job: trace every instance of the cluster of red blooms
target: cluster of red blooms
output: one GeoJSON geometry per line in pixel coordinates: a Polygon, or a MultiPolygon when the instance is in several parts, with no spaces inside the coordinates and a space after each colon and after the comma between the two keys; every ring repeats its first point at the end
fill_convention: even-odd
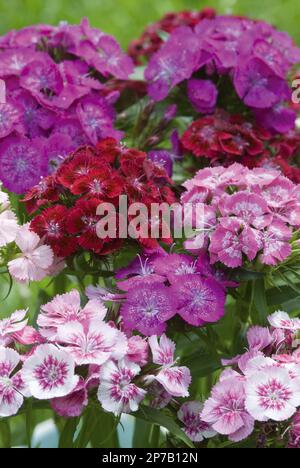
{"type": "Polygon", "coordinates": [[[161,32],[172,33],[177,27],[184,26],[195,27],[201,21],[204,19],[213,19],[216,15],[216,11],[210,8],[206,8],[201,11],[185,11],[174,13],[168,13],[159,21],[148,26],[139,39],[132,41],[129,46],[128,53],[132,57],[136,64],[140,64],[149,59],[153,54],[159,50],[163,42],[161,35],[161,32]]]}
{"type": "Polygon", "coordinates": [[[300,156],[300,134],[297,132],[291,132],[286,135],[275,136],[253,122],[246,120],[240,115],[230,115],[223,111],[218,110],[214,115],[201,118],[193,122],[182,137],[181,142],[185,150],[190,152],[196,157],[209,159],[211,165],[216,165],[229,166],[235,162],[238,162],[252,169],[256,167],[276,168],[280,168],[284,175],[296,183],[300,183],[300,169],[296,166],[298,157],[300,156]]]}
{"type": "MultiPolygon", "coordinates": [[[[80,148],[70,155],[53,175],[43,179],[39,184],[28,192],[24,199],[28,212],[35,215],[30,225],[31,229],[44,239],[45,243],[51,246],[55,254],[59,257],[67,257],[83,249],[102,256],[110,254],[120,249],[123,241],[118,228],[117,239],[108,238],[104,240],[97,237],[96,226],[101,219],[97,214],[97,209],[100,203],[112,203],[117,209],[119,204],[119,196],[127,195],[129,204],[137,202],[143,203],[149,208],[151,203],[172,203],[176,200],[171,185],[171,181],[165,171],[148,159],[147,154],[134,149],[128,149],[119,145],[114,139],[105,139],[95,147],[84,146],[80,148]]],[[[153,240],[139,239],[139,242],[150,248],[154,247],[153,240]]]]}

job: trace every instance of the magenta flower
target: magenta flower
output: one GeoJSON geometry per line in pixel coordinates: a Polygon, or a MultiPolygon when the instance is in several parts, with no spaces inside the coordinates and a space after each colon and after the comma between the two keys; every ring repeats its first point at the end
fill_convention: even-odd
{"type": "Polygon", "coordinates": [[[269,108],[276,104],[280,99],[280,95],[286,88],[286,83],[274,73],[274,71],[263,61],[259,58],[254,57],[238,66],[235,73],[234,84],[239,97],[250,107],[257,108],[269,108]]]}
{"type": "Polygon", "coordinates": [[[69,136],[60,134],[53,133],[51,137],[45,143],[45,151],[48,161],[49,173],[54,172],[63,162],[66,157],[70,155],[70,153],[76,149],[76,146],[69,136]]]}
{"type": "Polygon", "coordinates": [[[203,405],[199,402],[195,401],[190,401],[183,404],[180,408],[177,414],[179,420],[183,422],[184,426],[184,431],[191,440],[198,443],[203,441],[205,439],[212,438],[217,434],[208,423],[204,422],[201,418],[201,413],[203,409],[203,405]]]}
{"type": "Polygon", "coordinates": [[[150,284],[146,282],[145,284],[140,283],[140,287],[137,289],[133,289],[128,292],[125,303],[121,307],[120,313],[126,328],[130,330],[137,330],[141,333],[147,336],[151,336],[154,333],[160,336],[166,329],[166,321],[173,317],[176,313],[176,301],[170,289],[158,283],[150,284]]]}
{"type": "Polygon", "coordinates": [[[120,140],[122,133],[113,129],[113,122],[114,114],[112,108],[104,98],[98,97],[97,98],[91,97],[85,97],[77,104],[77,114],[83,129],[86,135],[93,144],[97,144],[100,139],[111,137],[120,140]]]}
{"type": "Polygon", "coordinates": [[[245,385],[246,395],[246,400],[245,404],[248,412],[258,421],[266,421],[270,419],[276,421],[282,421],[288,419],[294,415],[300,403],[300,378],[292,379],[287,369],[275,367],[266,367],[250,376],[247,380],[245,385]]]}
{"type": "Polygon", "coordinates": [[[133,336],[128,339],[128,347],[126,355],[126,358],[130,361],[135,363],[142,367],[146,365],[148,361],[148,349],[149,347],[147,341],[141,337],[137,335],[133,336]]]}
{"type": "Polygon", "coordinates": [[[39,137],[44,135],[45,131],[50,130],[55,122],[55,114],[49,110],[41,107],[37,101],[27,90],[21,90],[12,96],[17,103],[20,109],[19,128],[22,133],[31,138],[39,137]]]}
{"type": "Polygon", "coordinates": [[[18,194],[22,194],[32,187],[38,184],[41,177],[47,175],[47,162],[44,157],[43,150],[41,143],[38,139],[30,141],[30,140],[24,137],[14,136],[10,136],[3,141],[0,145],[0,177],[5,187],[9,190],[18,194]]]}
{"type": "Polygon", "coordinates": [[[128,413],[137,411],[140,403],[146,397],[146,391],[136,386],[132,381],[140,373],[140,367],[135,363],[125,360],[117,362],[110,360],[101,367],[100,374],[100,385],[98,391],[98,398],[104,410],[118,415],[122,413],[128,413]]]}
{"type": "Polygon", "coordinates": [[[254,426],[254,419],[247,411],[245,407],[245,382],[237,377],[230,377],[221,381],[213,388],[211,396],[204,404],[204,408],[200,419],[210,424],[215,431],[223,435],[228,435],[230,441],[238,442],[248,437],[253,432],[254,426]]]}
{"type": "Polygon", "coordinates": [[[12,374],[18,365],[21,359],[20,355],[14,350],[9,348],[0,347],[0,348],[0,417],[6,417],[11,416],[16,414],[22,405],[24,400],[23,395],[27,394],[25,384],[21,372],[12,374]]]}
{"type": "Polygon", "coordinates": [[[48,399],[66,396],[74,390],[78,383],[78,377],[74,375],[75,365],[73,358],[66,352],[57,348],[54,345],[46,344],[37,347],[32,356],[26,359],[23,368],[23,375],[26,383],[32,396],[38,399],[48,399]]]}
{"type": "Polygon", "coordinates": [[[7,136],[13,132],[16,127],[16,125],[20,118],[20,110],[18,107],[11,103],[7,102],[8,103],[0,103],[0,138],[3,138],[7,136]]]}
{"type": "Polygon", "coordinates": [[[187,275],[180,278],[180,282],[178,284],[174,284],[171,289],[173,294],[177,299],[179,315],[189,324],[195,326],[202,326],[206,323],[214,323],[221,319],[225,311],[225,293],[223,288],[217,281],[212,278],[205,279],[195,275],[187,275]]]}
{"type": "Polygon", "coordinates": [[[13,76],[14,75],[19,76],[27,64],[32,61],[44,57],[44,54],[39,52],[35,52],[34,48],[30,47],[26,47],[25,48],[23,44],[23,48],[18,47],[14,48],[10,48],[3,50],[0,54],[0,76],[3,77],[13,76]]]}
{"type": "Polygon", "coordinates": [[[188,97],[191,103],[196,110],[200,113],[205,114],[209,114],[214,112],[216,106],[218,94],[217,88],[213,82],[209,80],[190,79],[188,83],[188,97]]]}
{"type": "Polygon", "coordinates": [[[101,365],[111,358],[119,360],[125,357],[128,345],[126,336],[115,328],[98,319],[83,323],[72,321],[59,327],[57,335],[57,341],[64,345],[63,349],[69,353],[74,359],[77,365],[92,364],[101,365]]]}

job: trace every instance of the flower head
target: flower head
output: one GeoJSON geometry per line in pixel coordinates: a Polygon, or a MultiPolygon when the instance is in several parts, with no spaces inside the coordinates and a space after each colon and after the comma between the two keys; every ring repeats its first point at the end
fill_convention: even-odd
{"type": "Polygon", "coordinates": [[[27,394],[22,372],[13,373],[18,365],[21,359],[20,355],[15,350],[8,348],[1,347],[0,348],[0,417],[6,417],[11,416],[16,414],[22,405],[24,400],[23,395],[27,394]]]}
{"type": "Polygon", "coordinates": [[[23,368],[23,375],[31,395],[38,399],[48,399],[66,396],[74,390],[78,382],[78,377],[74,375],[75,364],[73,358],[66,352],[57,348],[54,345],[48,344],[37,346],[32,356],[26,359],[23,368]]]}
{"type": "Polygon", "coordinates": [[[201,442],[205,439],[215,437],[216,433],[208,423],[204,422],[201,418],[201,414],[203,409],[203,405],[199,402],[195,401],[190,401],[183,404],[177,414],[179,420],[183,422],[184,426],[184,430],[187,435],[192,441],[197,442],[201,442]]]}

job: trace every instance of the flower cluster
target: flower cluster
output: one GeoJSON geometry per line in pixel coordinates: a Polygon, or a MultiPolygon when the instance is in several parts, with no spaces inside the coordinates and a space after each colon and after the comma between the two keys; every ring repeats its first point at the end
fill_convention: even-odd
{"type": "MultiPolygon", "coordinates": [[[[300,405],[300,351],[295,341],[300,329],[300,319],[291,319],[287,313],[279,311],[268,317],[270,327],[252,327],[248,330],[247,337],[249,348],[247,352],[229,361],[224,361],[224,365],[232,366],[221,374],[219,383],[212,389],[211,397],[205,402],[201,417],[204,422],[211,424],[213,429],[219,434],[227,436],[231,441],[238,442],[250,436],[254,429],[255,422],[261,423],[262,432],[266,423],[272,422],[289,424],[289,420],[293,417],[300,405]]],[[[298,425],[296,418],[291,433],[291,443],[298,444],[296,433],[298,425]]]]}
{"type": "MultiPolygon", "coordinates": [[[[236,161],[250,168],[259,167],[273,168],[281,170],[285,176],[297,183],[300,181],[300,171],[296,164],[300,149],[300,136],[298,132],[292,130],[285,135],[275,135],[266,130],[267,122],[263,122],[259,125],[252,121],[246,119],[240,115],[230,115],[223,111],[218,110],[214,115],[208,115],[193,122],[183,135],[181,141],[184,149],[199,158],[207,158],[208,164],[228,166],[236,161]]],[[[278,132],[287,132],[294,124],[294,113],[286,109],[287,117],[285,121],[282,117],[276,122],[272,116],[273,128],[276,124],[278,132]]]]}
{"type": "Polygon", "coordinates": [[[160,392],[163,388],[170,398],[185,397],[189,395],[188,388],[191,382],[190,371],[185,367],[179,367],[174,358],[175,344],[164,335],[158,340],[157,336],[151,336],[148,341],[138,336],[124,335],[113,322],[106,320],[108,312],[102,302],[94,299],[90,301],[82,308],[79,293],[75,290],[57,297],[47,304],[43,305],[37,320],[38,330],[27,325],[26,311],[17,311],[8,319],[0,321],[0,417],[6,417],[16,414],[27,397],[33,397],[39,400],[49,400],[53,409],[60,415],[66,417],[79,416],[87,405],[90,396],[96,395],[104,410],[117,414],[135,412],[146,397],[155,382],[160,392]],[[20,355],[14,348],[18,344],[29,347],[26,354],[20,355]],[[86,369],[83,379],[81,370],[86,369]]]}
{"type": "Polygon", "coordinates": [[[252,263],[258,259],[261,264],[268,265],[276,265],[289,257],[292,252],[292,243],[293,233],[299,229],[300,221],[299,186],[294,184],[277,171],[257,168],[252,170],[236,163],[227,168],[222,167],[208,168],[199,171],[195,177],[184,184],[187,191],[182,198],[184,202],[203,204],[203,215],[200,223],[202,227],[197,229],[195,237],[186,241],[185,245],[188,250],[197,251],[208,249],[211,263],[220,262],[230,268],[237,268],[250,262],[252,263]]]}
{"type": "Polygon", "coordinates": [[[287,34],[280,32],[265,22],[229,16],[218,16],[214,18],[202,20],[194,29],[184,26],[175,29],[163,45],[151,58],[145,72],[145,78],[149,85],[149,94],[154,100],[159,101],[167,97],[171,89],[184,82],[187,82],[187,95],[196,111],[206,114],[214,111],[217,101],[231,96],[230,106],[241,102],[253,112],[257,118],[273,130],[278,131],[280,120],[284,121],[284,126],[293,129],[296,117],[294,112],[286,109],[286,104],[290,99],[291,93],[286,80],[287,75],[292,66],[300,61],[300,51],[287,34]],[[235,91],[232,96],[232,85],[235,91]]]}
{"type": "MultiPolygon", "coordinates": [[[[30,229],[44,239],[45,243],[51,246],[55,254],[59,257],[67,257],[81,250],[86,250],[101,256],[107,255],[120,249],[123,243],[122,230],[122,221],[116,226],[117,234],[106,239],[100,238],[97,234],[97,224],[106,217],[97,214],[97,209],[100,204],[110,203],[118,206],[119,198],[123,195],[127,196],[129,205],[136,202],[142,203],[148,207],[152,203],[172,203],[175,199],[171,186],[171,181],[163,168],[150,160],[146,153],[133,149],[128,149],[119,145],[114,139],[105,139],[95,147],[81,147],[69,156],[54,174],[44,179],[26,194],[25,199],[29,213],[39,212],[30,223],[30,229]]],[[[149,233],[149,238],[139,238],[140,243],[150,248],[155,248],[157,244],[157,239],[151,239],[149,233]]]]}
{"type": "Polygon", "coordinates": [[[5,99],[0,104],[0,177],[6,188],[21,195],[55,169],[69,153],[85,142],[95,144],[100,140],[107,137],[121,138],[121,133],[114,129],[114,110],[112,105],[118,98],[118,93],[109,90],[104,83],[110,78],[127,79],[133,69],[131,59],[123,53],[115,39],[90,26],[87,20],[83,19],[80,25],[69,25],[62,22],[58,27],[46,26],[33,26],[17,31],[13,31],[0,38],[0,77],[5,88],[5,99]]]}
{"type": "Polygon", "coordinates": [[[128,52],[136,64],[142,63],[146,60],[149,60],[153,54],[159,50],[163,43],[163,35],[171,34],[176,28],[183,26],[188,26],[193,28],[204,19],[210,19],[216,16],[215,10],[209,8],[205,8],[199,12],[186,10],[186,11],[168,13],[161,18],[158,22],[154,23],[147,27],[139,39],[132,41],[129,47],[128,52]]]}
{"type": "Polygon", "coordinates": [[[160,335],[166,331],[168,321],[178,314],[186,323],[194,327],[199,327],[219,321],[225,313],[225,298],[226,286],[235,286],[226,280],[224,272],[218,272],[211,267],[206,256],[199,257],[196,261],[194,257],[184,254],[168,254],[162,250],[153,254],[139,255],[128,267],[116,272],[117,285],[120,292],[125,290],[127,294],[108,294],[100,288],[88,288],[87,295],[91,298],[100,296],[103,300],[121,302],[120,314],[125,329],[131,331],[136,330],[149,337],[154,333],[160,335]]]}

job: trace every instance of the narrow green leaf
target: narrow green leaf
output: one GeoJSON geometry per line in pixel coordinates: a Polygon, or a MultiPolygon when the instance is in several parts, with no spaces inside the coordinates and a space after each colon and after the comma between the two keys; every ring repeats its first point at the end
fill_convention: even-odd
{"type": "Polygon", "coordinates": [[[133,447],[138,448],[150,448],[150,437],[153,425],[141,419],[136,419],[135,423],[135,427],[133,439],[133,447]]]}
{"type": "Polygon", "coordinates": [[[8,419],[1,419],[0,422],[0,442],[1,442],[0,446],[3,448],[11,448],[12,443],[11,434],[10,424],[8,419]]]}
{"type": "MultiPolygon", "coordinates": [[[[258,280],[253,283],[254,293],[253,298],[254,302],[258,315],[258,320],[261,325],[265,325],[267,321],[267,317],[269,314],[265,285],[263,280],[258,280]]],[[[257,320],[253,320],[254,324],[257,320]]]]}
{"type": "Polygon", "coordinates": [[[177,437],[180,440],[186,445],[191,448],[195,448],[191,441],[176,423],[171,417],[167,415],[163,412],[156,409],[145,406],[141,406],[139,410],[133,415],[136,417],[143,420],[165,428],[173,435],[177,437]]]}
{"type": "Polygon", "coordinates": [[[67,420],[60,436],[59,443],[59,448],[73,448],[73,446],[74,436],[78,425],[79,419],[77,418],[72,418],[67,420]]]}
{"type": "Polygon", "coordinates": [[[93,431],[91,435],[91,443],[93,448],[119,448],[119,442],[117,430],[118,420],[111,414],[98,411],[96,415],[97,421],[93,431]]]}

